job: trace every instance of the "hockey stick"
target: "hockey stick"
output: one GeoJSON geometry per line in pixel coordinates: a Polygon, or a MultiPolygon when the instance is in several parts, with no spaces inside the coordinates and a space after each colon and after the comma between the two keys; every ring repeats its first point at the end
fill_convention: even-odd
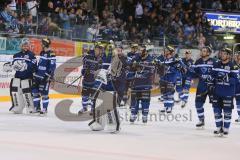
{"type": "Polygon", "coordinates": [[[74,83],[80,79],[80,82],[83,76],[82,74],[81,76],[76,79],[66,87],[69,88],[71,85],[72,87],[74,83]]]}

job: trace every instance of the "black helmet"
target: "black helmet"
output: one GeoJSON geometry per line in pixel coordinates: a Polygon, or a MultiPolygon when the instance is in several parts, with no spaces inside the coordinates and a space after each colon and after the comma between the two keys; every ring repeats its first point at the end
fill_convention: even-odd
{"type": "Polygon", "coordinates": [[[51,44],[51,40],[49,38],[46,38],[42,39],[42,44],[46,47],[48,48],[51,44]]]}

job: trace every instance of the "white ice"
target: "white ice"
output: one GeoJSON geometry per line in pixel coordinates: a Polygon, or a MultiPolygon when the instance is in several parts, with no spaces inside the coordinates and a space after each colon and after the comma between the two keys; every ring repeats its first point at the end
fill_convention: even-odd
{"type": "MultiPolygon", "coordinates": [[[[178,104],[174,109],[174,115],[178,114],[192,116],[192,120],[188,117],[188,122],[166,121],[153,121],[144,126],[140,121],[133,125],[129,124],[128,120],[123,120],[120,134],[111,134],[104,132],[94,132],[90,131],[87,125],[88,122],[63,122],[56,118],[54,114],[54,105],[61,100],[51,100],[49,112],[47,117],[42,117],[23,115],[14,115],[8,112],[10,102],[0,104],[0,160],[183,160],[193,159],[196,160],[202,160],[206,159],[211,160],[233,160],[239,158],[240,140],[240,124],[233,123],[231,127],[230,134],[227,138],[214,137],[213,132],[215,128],[213,114],[211,105],[205,104],[206,116],[206,125],[204,130],[198,130],[194,127],[197,121],[194,105],[194,95],[191,95],[187,108],[183,109],[178,104]]],[[[162,105],[155,97],[151,105],[151,113],[158,115],[158,111],[162,105]]],[[[73,110],[77,110],[80,105],[80,99],[75,99],[73,110]]],[[[236,110],[233,111],[233,122],[237,116],[236,110]]],[[[123,118],[126,110],[122,109],[121,111],[123,118]]]]}

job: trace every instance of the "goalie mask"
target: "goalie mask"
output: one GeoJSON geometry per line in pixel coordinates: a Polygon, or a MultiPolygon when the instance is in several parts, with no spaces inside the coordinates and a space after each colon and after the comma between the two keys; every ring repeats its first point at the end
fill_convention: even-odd
{"type": "Polygon", "coordinates": [[[21,43],[21,48],[23,52],[27,52],[28,51],[30,46],[30,42],[27,40],[23,40],[21,43]]]}

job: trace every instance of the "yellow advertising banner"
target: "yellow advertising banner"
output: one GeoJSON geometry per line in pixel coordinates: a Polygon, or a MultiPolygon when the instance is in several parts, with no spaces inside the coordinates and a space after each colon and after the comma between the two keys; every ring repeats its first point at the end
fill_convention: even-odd
{"type": "Polygon", "coordinates": [[[75,42],[75,51],[76,51],[75,55],[78,56],[82,56],[83,52],[83,49],[85,49],[89,50],[94,48],[94,43],[90,42],[75,42]]]}

